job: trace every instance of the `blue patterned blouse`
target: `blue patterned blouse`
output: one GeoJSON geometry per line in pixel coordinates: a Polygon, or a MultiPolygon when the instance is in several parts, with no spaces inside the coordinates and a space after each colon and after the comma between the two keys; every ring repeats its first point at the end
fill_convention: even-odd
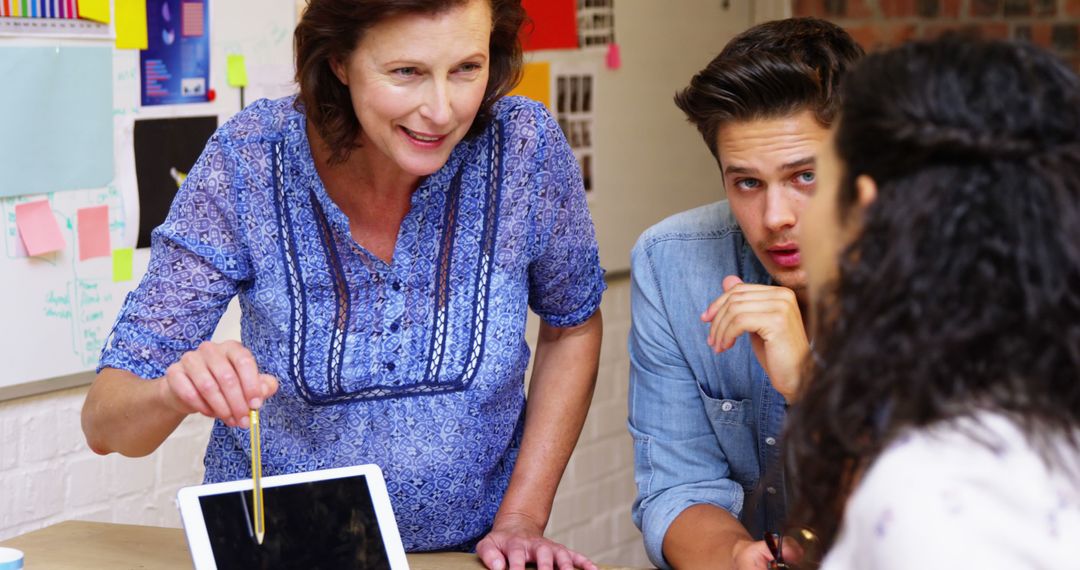
{"type": "MultiPolygon", "coordinates": [[[[444,167],[421,182],[400,229],[391,265],[354,243],[347,218],[329,197],[316,172],[305,130],[305,116],[293,108],[291,98],[255,103],[222,126],[212,138],[175,199],[166,222],[154,231],[149,272],[127,299],[98,365],[128,370],[144,378],[160,378],[167,367],[210,336],[232,296],[240,295],[243,343],[254,353],[262,371],[280,379],[281,391],[267,402],[261,415],[265,475],[374,463],[383,469],[406,549],[466,548],[488,530],[506,488],[518,451],[524,420],[523,377],[530,355],[524,336],[527,304],[553,327],[580,325],[598,309],[605,284],[577,162],[557,125],[541,104],[510,96],[495,106],[495,118],[482,135],[458,144],[444,167]]],[[[205,459],[207,483],[251,477],[247,431],[214,424],[205,459]]]]}

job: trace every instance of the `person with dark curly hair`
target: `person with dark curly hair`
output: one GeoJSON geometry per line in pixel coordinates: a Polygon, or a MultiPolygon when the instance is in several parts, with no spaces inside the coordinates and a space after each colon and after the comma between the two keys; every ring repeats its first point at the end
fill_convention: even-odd
{"type": "Polygon", "coordinates": [[[206,483],[249,478],[248,412],[260,408],[265,475],[374,463],[383,470],[405,547],[408,551],[474,550],[490,569],[594,567],[585,556],[543,537],[554,495],[586,417],[595,382],[602,328],[599,306],[605,284],[578,163],[557,124],[541,103],[505,96],[519,79],[523,62],[519,34],[525,15],[520,0],[310,0],[294,33],[298,96],[253,103],[217,130],[180,190],[165,223],[154,231],[149,271],[121,311],[83,409],[84,433],[93,450],[136,456],[154,451],[190,413],[216,418],[205,457],[206,483]],[[207,340],[232,297],[241,301],[243,343],[207,340]],[[523,380],[531,356],[524,332],[530,306],[542,319],[527,404],[523,380]]]}
{"type": "Polygon", "coordinates": [[[1080,78],[1058,58],[1032,45],[999,41],[985,42],[951,36],[868,56],[846,79],[836,134],[818,158],[819,187],[806,212],[800,241],[808,276],[815,346],[799,402],[790,416],[786,437],[798,498],[792,524],[815,532],[827,552],[823,569],[995,568],[1058,568],[1075,566],[1080,524],[1080,78]]]}
{"type": "Polygon", "coordinates": [[[785,484],[779,442],[787,408],[797,392],[798,369],[809,344],[803,317],[805,279],[796,238],[802,209],[815,187],[815,160],[837,110],[839,79],[863,52],[847,32],[830,22],[798,17],[760,24],[735,37],[676,97],[676,103],[698,129],[720,168],[727,199],[672,216],[643,233],[632,253],[629,430],[634,439],[637,498],[633,506],[634,523],[641,529],[649,558],[660,568],[757,568],[774,559],[762,539],[764,531],[781,529],[786,512],[785,484]]]}

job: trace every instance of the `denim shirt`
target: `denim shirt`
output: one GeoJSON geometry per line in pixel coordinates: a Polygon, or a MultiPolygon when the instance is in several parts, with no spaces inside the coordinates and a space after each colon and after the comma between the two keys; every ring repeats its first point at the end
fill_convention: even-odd
{"type": "Polygon", "coordinates": [[[754,539],[760,539],[763,531],[780,531],[787,506],[778,438],[786,416],[786,405],[754,355],[748,335],[742,335],[730,350],[716,355],[706,342],[709,327],[699,316],[723,291],[721,282],[726,275],[738,275],[747,283],[773,284],[732,216],[726,200],[674,215],[644,232],[632,252],[632,324],[629,342],[630,364],[629,429],[634,441],[637,496],[632,509],[633,520],[643,534],[648,557],[660,568],[670,568],[662,554],[663,538],[674,519],[691,505],[708,504],[721,507],[740,519],[754,539]]]}

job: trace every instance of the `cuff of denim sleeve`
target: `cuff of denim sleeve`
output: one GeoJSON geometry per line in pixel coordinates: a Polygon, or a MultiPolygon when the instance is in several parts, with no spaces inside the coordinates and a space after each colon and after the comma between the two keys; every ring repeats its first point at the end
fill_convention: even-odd
{"type": "MultiPolygon", "coordinates": [[[[743,506],[743,495],[739,487],[737,491],[728,493],[727,500],[712,500],[708,497],[674,497],[669,502],[655,502],[645,511],[642,521],[642,531],[646,551],[649,558],[660,570],[671,570],[671,566],[667,562],[663,555],[663,542],[670,526],[681,513],[692,506],[700,504],[706,504],[723,508],[737,517],[743,506]]],[[[711,499],[720,499],[719,496],[711,499]]]]}

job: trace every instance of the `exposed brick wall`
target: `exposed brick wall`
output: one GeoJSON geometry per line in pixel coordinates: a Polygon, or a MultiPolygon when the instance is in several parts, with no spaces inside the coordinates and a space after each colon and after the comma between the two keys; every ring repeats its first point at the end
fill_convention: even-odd
{"type": "Polygon", "coordinates": [[[1080,70],[1080,0],[792,0],[793,15],[822,17],[842,25],[868,50],[892,46],[910,39],[934,37],[949,29],[977,33],[986,38],[1003,39],[1011,38],[1027,40],[1056,52],[1080,70]]]}
{"type": "MultiPolygon", "coordinates": [[[[85,446],[78,417],[87,389],[83,387],[0,403],[0,541],[69,519],[177,527],[181,524],[174,500],[178,488],[200,483],[203,473],[202,457],[212,423],[206,418],[191,416],[154,454],[134,460],[117,455],[97,456],[85,446]]],[[[632,443],[625,426],[629,365],[626,342],[629,330],[629,278],[611,278],[602,306],[605,328],[597,386],[589,417],[556,497],[548,532],[550,536],[604,563],[643,567],[649,565],[638,532],[630,520],[629,509],[634,497],[632,443]]],[[[536,337],[536,318],[530,318],[530,345],[536,337]]]]}

